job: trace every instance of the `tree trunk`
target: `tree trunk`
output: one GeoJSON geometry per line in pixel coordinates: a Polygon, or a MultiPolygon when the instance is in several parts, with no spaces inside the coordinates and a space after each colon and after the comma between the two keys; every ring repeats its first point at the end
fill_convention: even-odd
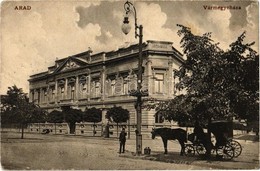
{"type": "Polygon", "coordinates": [[[128,121],[128,139],[130,139],[130,118],[128,121]]]}
{"type": "Polygon", "coordinates": [[[117,138],[118,136],[118,122],[117,124],[117,138]]]}
{"type": "Polygon", "coordinates": [[[95,123],[95,121],[93,126],[94,128],[93,134],[95,137],[95,125],[96,127],[95,123]]]}
{"type": "Polygon", "coordinates": [[[75,134],[75,123],[69,123],[70,130],[70,134],[75,134]]]}
{"type": "Polygon", "coordinates": [[[25,138],[24,137],[24,124],[22,122],[21,127],[22,128],[21,139],[25,138]]]}
{"type": "Polygon", "coordinates": [[[55,129],[55,135],[56,133],[56,123],[54,123],[55,129]]]}

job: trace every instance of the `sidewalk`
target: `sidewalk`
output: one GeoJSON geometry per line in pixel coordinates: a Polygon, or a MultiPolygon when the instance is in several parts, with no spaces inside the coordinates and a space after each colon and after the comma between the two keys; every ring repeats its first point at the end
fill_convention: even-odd
{"type": "Polygon", "coordinates": [[[234,136],[234,139],[239,140],[243,140],[253,142],[259,142],[259,136],[247,134],[245,135],[240,135],[234,136]]]}

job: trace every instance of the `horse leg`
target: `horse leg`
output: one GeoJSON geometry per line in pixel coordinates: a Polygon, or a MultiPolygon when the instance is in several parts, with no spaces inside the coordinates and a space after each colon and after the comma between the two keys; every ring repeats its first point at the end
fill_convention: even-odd
{"type": "Polygon", "coordinates": [[[184,141],[178,140],[180,145],[181,145],[181,149],[180,154],[182,157],[185,152],[185,146],[184,141]]]}
{"type": "Polygon", "coordinates": [[[168,153],[167,148],[167,139],[163,139],[164,147],[165,151],[164,154],[167,154],[168,153]]]}

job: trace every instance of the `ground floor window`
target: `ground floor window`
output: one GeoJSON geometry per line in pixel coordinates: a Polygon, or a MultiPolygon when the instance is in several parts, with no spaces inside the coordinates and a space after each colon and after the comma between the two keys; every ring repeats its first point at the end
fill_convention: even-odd
{"type": "Polygon", "coordinates": [[[155,123],[163,123],[164,121],[164,119],[162,115],[158,113],[156,113],[155,116],[155,123]]]}

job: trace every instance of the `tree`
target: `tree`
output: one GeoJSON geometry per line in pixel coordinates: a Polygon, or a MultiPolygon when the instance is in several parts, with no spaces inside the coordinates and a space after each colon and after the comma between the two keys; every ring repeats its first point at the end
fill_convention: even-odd
{"type": "Polygon", "coordinates": [[[117,137],[118,135],[118,124],[123,122],[127,122],[128,119],[129,121],[130,114],[128,110],[121,107],[113,106],[115,107],[113,107],[109,109],[108,110],[105,116],[110,122],[114,122],[117,123],[117,137]]]}
{"type": "Polygon", "coordinates": [[[190,113],[192,106],[190,106],[185,95],[180,95],[175,97],[174,99],[165,101],[161,101],[154,106],[153,108],[155,108],[157,114],[161,115],[163,118],[164,119],[170,121],[168,122],[175,121],[177,122],[179,126],[187,126],[187,124],[191,124],[192,118],[189,113],[190,113]]]}
{"type": "MultiPolygon", "coordinates": [[[[258,64],[259,57],[255,51],[250,46],[254,43],[248,44],[244,44],[243,41],[245,37],[245,32],[233,43],[230,45],[230,49],[226,51],[221,50],[215,42],[211,38],[211,33],[206,33],[201,36],[192,34],[189,28],[179,25],[181,28],[177,33],[182,36],[181,44],[185,55],[188,58],[177,73],[180,80],[179,84],[177,85],[179,89],[186,89],[187,93],[185,96],[186,100],[184,101],[192,108],[187,108],[186,112],[190,114],[192,119],[208,120],[208,124],[213,119],[231,119],[234,117],[242,117],[243,114],[238,112],[239,106],[238,104],[246,100],[250,103],[244,105],[246,105],[247,112],[251,109],[257,109],[251,107],[258,105],[257,98],[258,100],[258,75],[259,69],[258,64]]],[[[256,116],[257,110],[254,110],[254,116],[256,116]]]]}
{"type": "Polygon", "coordinates": [[[76,122],[80,122],[82,121],[82,117],[83,113],[80,109],[73,109],[69,107],[65,107],[67,108],[63,108],[64,119],[66,123],[67,122],[68,123],[70,130],[70,134],[74,134],[75,132],[76,122]]]}
{"type": "Polygon", "coordinates": [[[64,121],[64,117],[62,112],[57,110],[53,110],[53,111],[49,113],[47,117],[47,121],[51,123],[62,123],[64,121]]]}
{"type": "Polygon", "coordinates": [[[45,111],[38,106],[31,102],[29,102],[29,98],[26,95],[21,88],[19,88],[15,85],[11,87],[8,87],[7,95],[3,96],[2,100],[1,111],[4,113],[1,113],[1,117],[5,118],[2,120],[6,123],[19,123],[21,127],[22,131],[21,137],[23,140],[24,136],[24,129],[27,125],[28,123],[37,122],[45,122],[46,116],[46,111],[45,111]]]}
{"type": "Polygon", "coordinates": [[[50,112],[47,117],[47,121],[51,123],[54,123],[55,127],[55,135],[56,133],[56,123],[62,123],[64,121],[64,117],[62,112],[60,111],[55,110],[51,112],[50,112]]]}
{"type": "Polygon", "coordinates": [[[94,123],[101,122],[102,118],[102,111],[100,109],[96,109],[94,106],[93,108],[87,109],[85,111],[83,115],[83,121],[90,122],[94,122],[93,128],[94,126],[94,132],[93,130],[94,136],[96,132],[95,130],[96,124],[94,123]]]}
{"type": "Polygon", "coordinates": [[[225,66],[231,68],[233,74],[228,76],[227,75],[227,79],[229,84],[234,86],[229,89],[234,88],[230,91],[226,94],[230,97],[230,105],[232,110],[236,115],[236,117],[244,119],[247,121],[247,125],[255,125],[251,128],[253,128],[258,136],[259,128],[259,56],[256,51],[252,50],[250,46],[254,44],[254,42],[249,44],[244,44],[245,32],[238,37],[238,38],[235,42],[230,45],[230,49],[227,53],[225,57],[228,62],[225,66]]]}

